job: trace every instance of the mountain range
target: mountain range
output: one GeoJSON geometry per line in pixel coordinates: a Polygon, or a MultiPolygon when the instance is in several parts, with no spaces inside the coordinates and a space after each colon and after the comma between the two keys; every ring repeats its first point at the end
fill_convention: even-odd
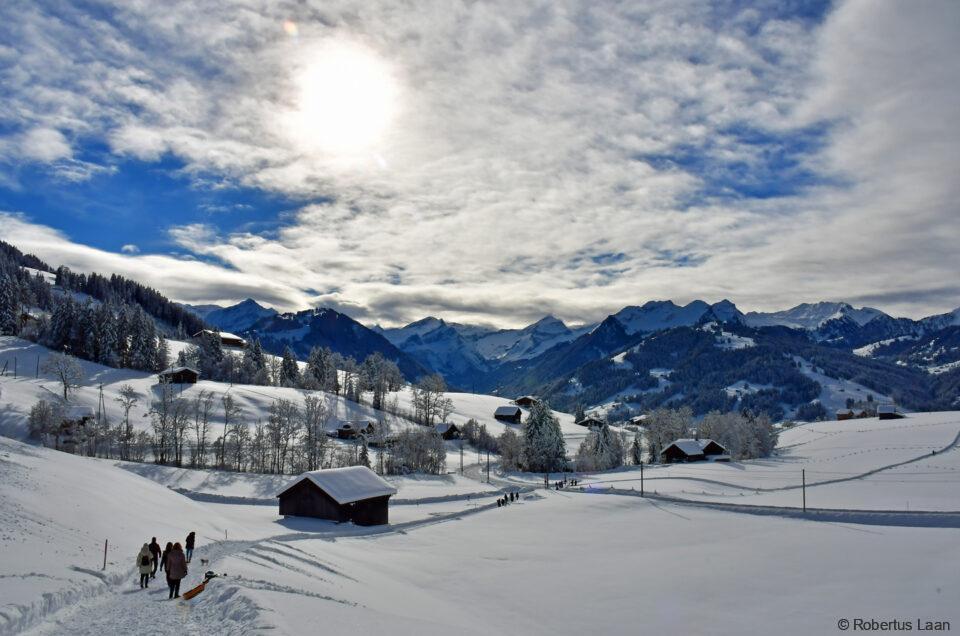
{"type": "Polygon", "coordinates": [[[509,395],[534,392],[563,407],[624,403],[639,408],[665,403],[692,405],[700,410],[751,405],[786,414],[810,402],[810,378],[822,371],[833,374],[919,409],[955,400],[943,386],[960,366],[960,310],[918,320],[892,317],[879,310],[840,302],[804,303],[783,311],[743,313],[728,299],[712,304],[697,299],[682,306],[667,300],[626,307],[595,324],[571,326],[550,315],[521,329],[497,329],[428,317],[401,327],[368,327],[330,308],[283,314],[248,299],[234,306],[192,308],[213,326],[260,339],[266,349],[279,353],[287,345],[303,358],[312,346],[323,345],[360,360],[375,350],[398,362],[408,380],[430,372],[442,374],[452,388],[509,395]],[[722,383],[763,386],[743,394],[722,383]],[[812,368],[804,375],[797,368],[812,368]],[[713,368],[713,376],[703,370],[713,368]]]}

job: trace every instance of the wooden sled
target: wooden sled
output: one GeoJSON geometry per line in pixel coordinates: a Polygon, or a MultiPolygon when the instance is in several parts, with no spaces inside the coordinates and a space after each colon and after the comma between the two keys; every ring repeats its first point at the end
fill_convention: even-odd
{"type": "Polygon", "coordinates": [[[207,583],[213,578],[218,576],[212,572],[207,572],[204,581],[200,584],[184,593],[181,598],[185,600],[189,600],[195,597],[205,590],[207,583]]]}

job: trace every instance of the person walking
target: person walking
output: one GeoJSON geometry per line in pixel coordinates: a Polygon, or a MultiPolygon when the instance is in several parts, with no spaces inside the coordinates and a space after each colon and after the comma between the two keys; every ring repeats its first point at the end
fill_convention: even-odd
{"type": "Polygon", "coordinates": [[[152,557],[152,567],[151,578],[155,578],[156,573],[158,569],[162,550],[155,537],[153,537],[149,547],[152,557]]]}
{"type": "Polygon", "coordinates": [[[187,536],[185,541],[186,555],[186,563],[190,563],[194,549],[195,545],[195,532],[191,531],[187,536]]]}
{"type": "Polygon", "coordinates": [[[161,558],[159,567],[160,571],[164,571],[167,559],[169,555],[173,549],[173,542],[168,542],[163,550],[161,558]]]}
{"type": "Polygon", "coordinates": [[[188,574],[187,561],[180,544],[176,543],[166,560],[166,564],[167,578],[169,590],[169,599],[179,598],[179,591],[181,580],[188,574]]]}
{"type": "Polygon", "coordinates": [[[140,551],[137,556],[137,565],[140,576],[140,588],[144,589],[149,587],[149,581],[152,569],[152,555],[148,544],[144,543],[140,551]]]}

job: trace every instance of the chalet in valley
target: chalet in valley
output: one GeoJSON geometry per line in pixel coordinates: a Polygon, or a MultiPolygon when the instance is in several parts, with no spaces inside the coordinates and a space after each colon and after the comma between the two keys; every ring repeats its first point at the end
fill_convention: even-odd
{"type": "Polygon", "coordinates": [[[459,439],[461,436],[461,432],[455,423],[439,423],[434,426],[435,431],[445,440],[459,439]]]}
{"type": "Polygon", "coordinates": [[[164,370],[158,374],[160,383],[179,384],[195,384],[198,380],[200,375],[199,371],[193,368],[184,366],[172,367],[164,370]]]}
{"type": "Polygon", "coordinates": [[[877,415],[880,420],[900,419],[904,417],[903,413],[898,412],[895,405],[891,404],[886,404],[884,405],[880,405],[877,410],[877,415]]]}
{"type": "Polygon", "coordinates": [[[594,416],[588,416],[578,421],[577,420],[576,424],[583,427],[591,429],[602,428],[605,422],[601,419],[594,416]]]}
{"type": "Polygon", "coordinates": [[[514,400],[514,404],[522,407],[529,408],[535,405],[540,403],[540,399],[535,396],[524,395],[514,400]]]}
{"type": "Polygon", "coordinates": [[[310,517],[340,522],[351,521],[358,525],[366,526],[388,524],[388,499],[398,491],[392,485],[365,466],[348,467],[307,472],[301,475],[279,494],[279,514],[283,516],[310,517]]]}
{"type": "Polygon", "coordinates": [[[342,439],[353,439],[363,436],[372,436],[375,431],[375,426],[373,422],[368,420],[353,420],[349,421],[343,421],[335,422],[332,427],[327,430],[327,436],[336,437],[342,439]]]}
{"type": "Polygon", "coordinates": [[[234,334],[227,332],[217,332],[209,330],[202,330],[192,335],[195,340],[206,334],[215,336],[219,338],[222,346],[236,348],[245,348],[247,344],[246,340],[234,334]]]}
{"type": "Polygon", "coordinates": [[[702,461],[706,460],[721,461],[729,461],[730,457],[726,449],[716,441],[709,439],[700,440],[692,439],[678,439],[663,449],[660,454],[662,463],[672,463],[702,461]]]}
{"type": "Polygon", "coordinates": [[[521,422],[523,413],[520,407],[516,406],[509,406],[508,405],[497,407],[494,413],[495,419],[502,421],[518,424],[521,422]]]}

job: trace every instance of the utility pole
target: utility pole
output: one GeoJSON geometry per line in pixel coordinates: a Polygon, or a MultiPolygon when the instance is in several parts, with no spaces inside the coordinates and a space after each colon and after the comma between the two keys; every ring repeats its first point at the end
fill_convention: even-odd
{"type": "Polygon", "coordinates": [[[640,493],[642,498],[643,496],[644,498],[644,471],[643,467],[644,465],[642,461],[640,463],[641,490],[640,493]]]}
{"type": "Polygon", "coordinates": [[[802,469],[802,503],[803,513],[806,514],[806,502],[805,479],[805,469],[802,469]]]}
{"type": "Polygon", "coordinates": [[[105,539],[104,550],[103,568],[101,569],[105,570],[106,568],[107,555],[108,545],[108,539],[105,539]]]}
{"type": "Polygon", "coordinates": [[[488,485],[490,482],[490,462],[489,447],[487,450],[486,462],[487,480],[488,485]]]}
{"type": "Polygon", "coordinates": [[[460,473],[462,476],[464,471],[463,460],[463,441],[462,436],[460,442],[459,446],[460,464],[460,473]]]}
{"type": "Polygon", "coordinates": [[[37,357],[36,368],[36,372],[35,379],[38,379],[39,377],[40,356],[38,353],[37,357]]]}
{"type": "Polygon", "coordinates": [[[15,355],[14,360],[14,379],[17,379],[17,358],[15,355]]]}

